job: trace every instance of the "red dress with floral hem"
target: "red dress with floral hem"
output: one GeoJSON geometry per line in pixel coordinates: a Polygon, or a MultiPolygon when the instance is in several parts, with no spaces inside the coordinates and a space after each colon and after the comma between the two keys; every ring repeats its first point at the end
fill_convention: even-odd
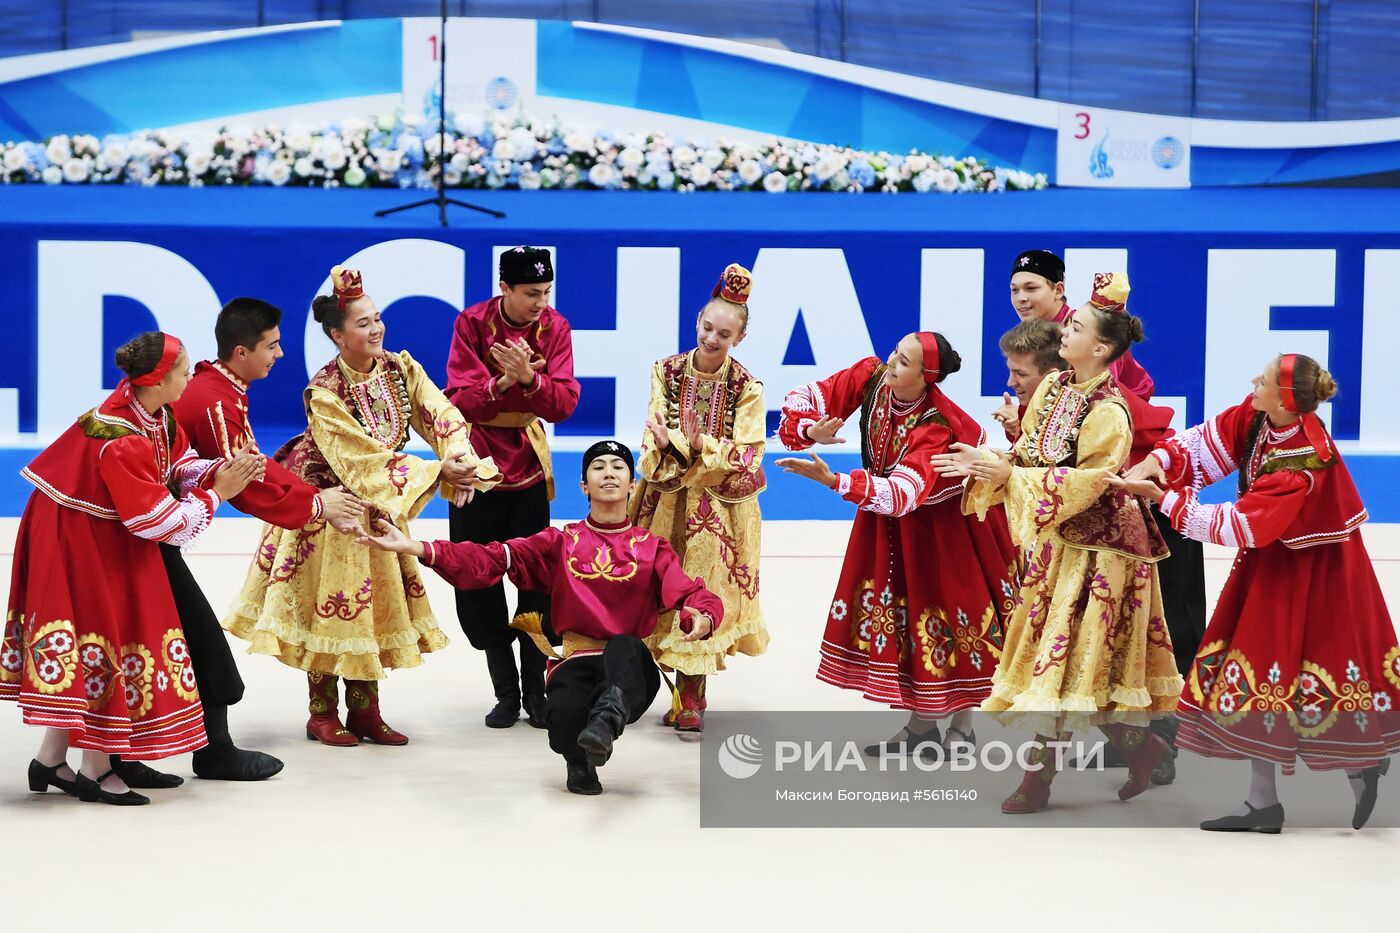
{"type": "Polygon", "coordinates": [[[1183,691],[1179,744],[1209,757],[1270,759],[1292,772],[1299,757],[1312,769],[1364,768],[1400,750],[1400,722],[1393,708],[1400,691],[1400,654],[1396,634],[1359,529],[1369,516],[1329,435],[1330,457],[1324,461],[1297,425],[1278,430],[1247,400],[1173,439],[1154,452],[1165,468],[1170,489],[1161,507],[1176,528],[1190,538],[1240,548],[1183,691]],[[1239,500],[1215,505],[1198,502],[1196,491],[1239,470],[1239,500]]]}
{"type": "Polygon", "coordinates": [[[982,444],[983,431],[935,385],[916,403],[899,402],[884,381],[885,366],[872,356],[828,378],[793,390],[785,397],[779,435],[789,450],[812,447],[805,428],[825,416],[846,418],[860,408],[863,468],[838,476],[838,492],[858,507],[837,588],[829,610],[817,676],[821,681],[861,692],[866,698],[933,719],[978,706],[988,696],[1004,638],[1004,620],[1014,609],[1018,559],[1000,506],[984,523],[960,512],[961,482],[938,476],[930,459],[956,442],[982,444]]]}
{"type": "Polygon", "coordinates": [[[21,472],[37,488],[27,504],[17,534],[7,617],[0,649],[0,698],[18,701],[25,723],[69,730],[72,746],[109,752],[134,760],[154,760],[199,749],[206,744],[202,711],[193,668],[158,544],[188,545],[209,525],[220,498],[207,488],[220,461],[198,459],[168,410],[153,416],[140,407],[124,381],[102,405],[83,416],[21,472]]]}

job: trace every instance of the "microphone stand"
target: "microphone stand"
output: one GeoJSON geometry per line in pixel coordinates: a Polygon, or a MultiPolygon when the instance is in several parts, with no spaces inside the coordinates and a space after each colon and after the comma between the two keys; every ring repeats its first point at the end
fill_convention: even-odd
{"type": "Polygon", "coordinates": [[[402,211],[433,205],[438,208],[441,227],[448,227],[447,207],[451,205],[487,214],[497,218],[505,218],[504,212],[447,196],[445,184],[445,171],[449,161],[445,150],[446,134],[446,58],[448,17],[447,0],[440,0],[440,31],[438,47],[439,66],[439,150],[435,196],[390,208],[375,211],[375,217],[382,217],[402,211]]]}

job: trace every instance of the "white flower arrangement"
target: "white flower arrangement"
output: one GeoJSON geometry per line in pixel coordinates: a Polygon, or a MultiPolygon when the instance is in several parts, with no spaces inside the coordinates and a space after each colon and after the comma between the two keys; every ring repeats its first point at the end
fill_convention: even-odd
{"type": "Polygon", "coordinates": [[[313,127],[235,127],[180,136],[167,130],[104,136],[74,135],[0,145],[0,183],[185,185],[190,186],[266,185],[296,187],[432,187],[445,164],[445,181],[450,187],[537,190],[584,188],[616,190],[713,190],[960,193],[1046,189],[1047,176],[987,165],[974,157],[956,158],[921,152],[895,154],[777,139],[768,144],[682,140],[661,133],[621,135],[522,116],[452,114],[444,146],[432,121],[396,112],[313,127]]]}

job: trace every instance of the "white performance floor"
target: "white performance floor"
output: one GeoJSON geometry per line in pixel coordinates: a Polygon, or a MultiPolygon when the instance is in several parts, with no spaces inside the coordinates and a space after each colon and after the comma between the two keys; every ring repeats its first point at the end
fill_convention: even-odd
{"type": "MultiPolygon", "coordinates": [[[[1193,918],[1344,928],[1393,915],[1386,892],[1400,874],[1400,830],[1285,830],[1282,836],[1204,834],[1197,830],[908,829],[904,830],[701,830],[697,802],[701,744],[654,725],[667,701],[664,688],[649,716],[628,729],[601,775],[605,795],[588,799],[565,792],[563,763],[523,720],[510,730],[488,730],[481,721],[492,700],[484,662],[457,629],[450,588],[427,572],[431,598],[454,645],[416,669],[395,673],[381,687],[386,720],[413,738],[404,748],[328,748],[305,740],[306,692],[302,674],[236,648],[248,695],[230,714],[235,740],[285,759],[286,771],[267,783],[239,785],[193,780],[188,755],[164,763],[187,778],[184,788],[154,792],[150,807],[123,809],[28,793],[23,773],[40,739],[9,704],[0,704],[0,814],[8,842],[0,853],[0,929],[266,930],[480,929],[483,922],[530,929],[927,928],[953,923],[968,929],[1170,929],[1193,918]]],[[[762,595],[773,644],[764,658],[738,658],[708,687],[711,710],[869,710],[872,703],[814,680],[818,645],[849,526],[839,522],[771,522],[766,524],[762,595]]],[[[223,612],[242,581],[259,526],[251,519],[222,517],[187,558],[216,611],[223,612]]],[[[1400,617],[1400,526],[1368,526],[1365,533],[1393,615],[1400,617]]],[[[1229,551],[1207,553],[1212,601],[1229,567],[1229,551]]],[[[17,519],[0,520],[5,592],[17,519]]],[[[445,519],[416,523],[419,537],[446,536],[445,519]]],[[[1400,793],[1400,775],[1381,783],[1382,795],[1400,793]]],[[[1149,793],[1190,793],[1181,783],[1149,793]]],[[[1349,805],[1340,777],[1338,806],[1349,805]]]]}

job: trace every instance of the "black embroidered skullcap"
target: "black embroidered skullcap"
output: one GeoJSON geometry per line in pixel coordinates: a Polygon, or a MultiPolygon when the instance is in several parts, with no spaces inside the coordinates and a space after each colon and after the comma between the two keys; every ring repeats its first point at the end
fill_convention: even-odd
{"type": "Polygon", "coordinates": [[[591,462],[600,457],[610,455],[619,457],[625,461],[629,470],[629,476],[635,476],[635,464],[632,452],[628,447],[614,440],[604,440],[591,445],[583,455],[582,464],[582,477],[585,481],[591,462]]]}
{"type": "Polygon", "coordinates": [[[1053,283],[1065,281],[1065,265],[1063,260],[1053,252],[1042,250],[1029,250],[1019,254],[1013,264],[1011,275],[1014,276],[1018,272],[1030,272],[1041,276],[1053,283]]]}
{"type": "Polygon", "coordinates": [[[519,246],[502,253],[499,263],[500,280],[509,285],[534,284],[554,281],[554,275],[550,253],[547,249],[527,246],[519,246]]]}

